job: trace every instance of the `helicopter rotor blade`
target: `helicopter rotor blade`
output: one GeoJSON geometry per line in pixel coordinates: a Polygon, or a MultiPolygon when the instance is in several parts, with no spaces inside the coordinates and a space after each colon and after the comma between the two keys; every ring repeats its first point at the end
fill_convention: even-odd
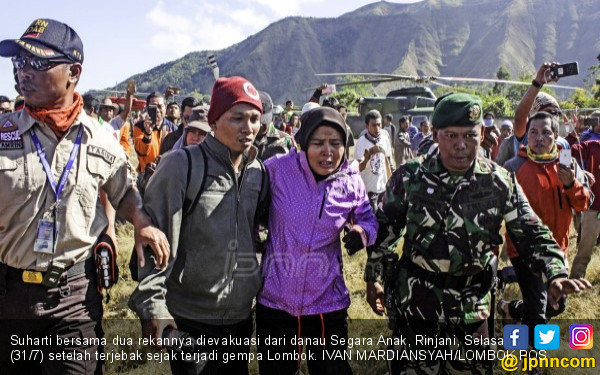
{"type": "MultiPolygon", "coordinates": [[[[349,86],[363,84],[381,83],[384,82],[393,82],[398,80],[399,79],[389,78],[381,78],[383,79],[364,80],[353,82],[348,82],[332,83],[329,85],[334,85],[337,87],[349,86]]],[[[313,90],[315,90],[315,87],[311,87],[309,88],[304,88],[303,91],[306,92],[313,90]]]]}
{"type": "Polygon", "coordinates": [[[408,80],[417,80],[422,77],[414,76],[403,75],[391,74],[369,73],[318,73],[314,76],[358,76],[373,77],[394,78],[399,80],[403,79],[408,80]]]}
{"type": "MultiPolygon", "coordinates": [[[[506,80],[485,78],[480,78],[458,77],[442,77],[438,76],[436,77],[430,77],[434,80],[440,80],[452,82],[472,82],[495,83],[506,84],[525,85],[529,86],[532,83],[526,82],[510,80],[506,80]]],[[[584,88],[578,87],[561,85],[551,84],[547,84],[548,87],[561,88],[573,90],[580,89],[584,88]]]]}

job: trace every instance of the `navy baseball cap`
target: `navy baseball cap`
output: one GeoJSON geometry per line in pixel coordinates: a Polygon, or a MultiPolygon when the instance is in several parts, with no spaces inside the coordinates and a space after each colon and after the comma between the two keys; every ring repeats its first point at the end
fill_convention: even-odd
{"type": "Polygon", "coordinates": [[[70,60],[74,62],[82,63],[84,58],[82,41],[76,32],[69,26],[56,20],[48,19],[37,19],[31,24],[19,39],[8,39],[0,42],[0,56],[6,57],[17,56],[22,49],[36,56],[44,58],[54,58],[65,56],[70,60]]]}

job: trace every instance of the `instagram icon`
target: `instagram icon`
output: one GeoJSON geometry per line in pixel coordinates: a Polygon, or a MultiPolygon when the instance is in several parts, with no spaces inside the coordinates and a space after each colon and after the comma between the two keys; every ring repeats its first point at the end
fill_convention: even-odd
{"type": "Polygon", "coordinates": [[[570,348],[575,349],[591,349],[593,346],[593,329],[592,325],[586,324],[575,324],[570,326],[569,332],[570,332],[569,338],[569,342],[570,348]]]}

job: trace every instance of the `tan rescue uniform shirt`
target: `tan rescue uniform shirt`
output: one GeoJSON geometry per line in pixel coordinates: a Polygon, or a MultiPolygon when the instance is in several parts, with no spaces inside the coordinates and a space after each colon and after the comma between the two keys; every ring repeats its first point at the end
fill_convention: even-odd
{"type": "Polygon", "coordinates": [[[49,127],[40,124],[23,110],[0,117],[0,186],[2,190],[0,201],[0,262],[16,268],[45,271],[53,259],[64,263],[69,266],[84,260],[91,255],[92,246],[108,224],[104,209],[98,198],[99,188],[104,190],[113,206],[117,207],[127,191],[133,184],[132,171],[124,151],[117,141],[82,111],[63,139],[58,141],[49,127]],[[43,147],[57,183],[67,163],[81,123],[84,127],[80,149],[60,198],[56,219],[59,224],[55,254],[38,254],[33,251],[39,221],[55,201],[55,197],[31,137],[30,130],[32,126],[43,147]]]}

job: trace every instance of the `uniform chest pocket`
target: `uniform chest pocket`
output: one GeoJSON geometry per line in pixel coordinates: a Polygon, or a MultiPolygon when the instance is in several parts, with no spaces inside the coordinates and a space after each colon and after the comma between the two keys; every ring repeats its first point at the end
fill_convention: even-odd
{"type": "Polygon", "coordinates": [[[0,186],[8,191],[20,190],[26,188],[25,179],[26,175],[25,170],[25,159],[23,158],[14,159],[7,156],[0,155],[0,186]]]}
{"type": "Polygon", "coordinates": [[[503,218],[501,214],[501,204],[496,197],[491,196],[480,199],[472,199],[467,202],[461,204],[464,219],[465,227],[472,249],[477,249],[481,251],[487,251],[502,244],[503,240],[500,234],[501,225],[503,218]]]}
{"type": "Polygon", "coordinates": [[[111,165],[101,157],[87,153],[87,169],[90,174],[94,178],[99,180],[101,185],[107,180],[110,175],[111,169],[111,165]]]}
{"type": "Polygon", "coordinates": [[[406,235],[408,240],[421,249],[428,249],[438,236],[446,216],[441,210],[446,206],[443,202],[437,200],[432,196],[416,193],[410,193],[407,198],[409,205],[407,213],[406,235]]]}

